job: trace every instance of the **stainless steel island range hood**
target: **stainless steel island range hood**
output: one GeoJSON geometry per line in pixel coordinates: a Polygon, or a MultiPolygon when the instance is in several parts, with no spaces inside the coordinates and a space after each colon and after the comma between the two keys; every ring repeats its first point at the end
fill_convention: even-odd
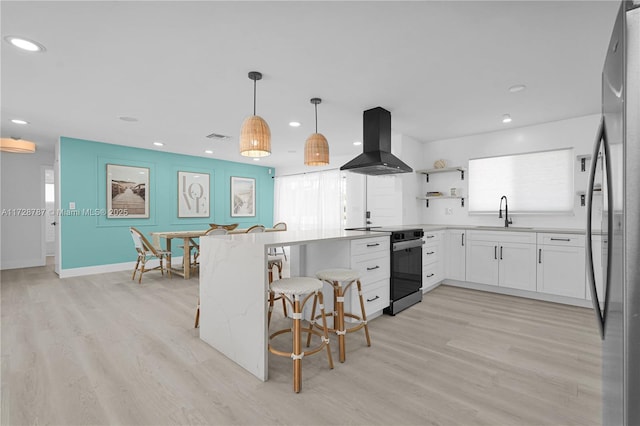
{"type": "Polygon", "coordinates": [[[391,152],[391,116],[390,112],[380,107],[375,108],[364,111],[363,116],[363,153],[342,166],[339,170],[347,170],[356,173],[368,175],[381,175],[412,172],[412,168],[396,157],[391,152]]]}

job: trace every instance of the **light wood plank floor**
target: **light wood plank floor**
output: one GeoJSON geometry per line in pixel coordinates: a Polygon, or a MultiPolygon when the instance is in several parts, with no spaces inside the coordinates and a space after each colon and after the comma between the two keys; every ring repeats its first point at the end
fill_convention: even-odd
{"type": "MultiPolygon", "coordinates": [[[[591,310],[443,286],[426,295],[424,301],[395,317],[384,316],[370,322],[372,347],[367,348],[361,333],[347,335],[347,361],[330,370],[322,353],[303,359],[303,392],[294,395],[291,388],[291,360],[270,356],[270,381],[262,383],[197,338],[198,330],[192,328],[199,281],[162,278],[159,273],[146,273],[140,286],[124,272],[59,280],[50,267],[2,271],[1,418],[2,425],[54,424],[59,425],[116,424],[123,425],[202,424],[217,425],[233,424],[468,425],[597,425],[601,415],[600,343],[591,310]]],[[[285,324],[280,312],[274,313],[275,328],[285,324]]]]}

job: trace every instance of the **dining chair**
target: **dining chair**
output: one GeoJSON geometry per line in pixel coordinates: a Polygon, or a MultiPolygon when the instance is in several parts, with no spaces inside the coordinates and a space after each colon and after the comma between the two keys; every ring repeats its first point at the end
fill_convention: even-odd
{"type": "MultiPolygon", "coordinates": [[[[191,247],[195,248],[193,255],[192,267],[199,267],[199,243],[194,239],[190,237],[190,243],[191,247]]],[[[204,236],[211,235],[224,235],[228,233],[228,229],[221,227],[212,227],[205,232],[204,236]]]]}
{"type": "Polygon", "coordinates": [[[259,225],[254,225],[247,229],[246,233],[256,233],[265,232],[265,227],[262,225],[257,224],[259,225]]]}
{"type": "Polygon", "coordinates": [[[137,272],[139,271],[140,275],[138,281],[140,285],[143,273],[147,272],[151,270],[160,269],[163,276],[166,269],[169,277],[171,277],[170,270],[165,267],[164,262],[171,253],[171,252],[154,247],[139,230],[133,227],[130,227],[130,233],[134,242],[135,247],[138,254],[136,263],[132,278],[134,280],[137,272]],[[153,258],[157,258],[159,261],[159,266],[148,269],[146,267],[146,262],[153,258]]]}
{"type": "Polygon", "coordinates": [[[227,231],[231,231],[237,228],[240,225],[237,223],[224,225],[212,223],[208,225],[213,229],[222,228],[223,228],[227,230],[227,231]]]}
{"type": "MultiPolygon", "coordinates": [[[[273,225],[273,229],[279,231],[285,231],[287,230],[287,226],[285,222],[280,222],[273,225]]],[[[287,261],[287,258],[285,250],[283,246],[281,246],[282,252],[283,257],[284,255],[284,260],[287,261]]],[[[273,255],[277,255],[277,247],[276,249],[275,247],[271,249],[273,255]]]]}

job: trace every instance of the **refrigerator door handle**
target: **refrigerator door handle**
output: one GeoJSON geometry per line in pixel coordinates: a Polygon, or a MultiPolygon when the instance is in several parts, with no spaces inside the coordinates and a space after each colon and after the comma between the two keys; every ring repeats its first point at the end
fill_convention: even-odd
{"type": "MultiPolygon", "coordinates": [[[[604,116],[602,116],[597,132],[588,181],[587,200],[586,248],[587,276],[591,293],[593,306],[595,312],[601,338],[604,339],[604,326],[606,310],[603,312],[600,307],[600,301],[597,293],[593,257],[593,248],[592,239],[593,233],[592,229],[593,211],[593,193],[598,155],[603,144],[605,141],[605,156],[608,161],[608,147],[606,144],[606,136],[604,116]]],[[[611,222],[611,207],[609,210],[609,222],[611,222]]],[[[607,178],[607,184],[610,185],[610,180],[607,178]]],[[[611,226],[607,231],[611,232],[611,226]]],[[[608,288],[607,282],[604,288],[608,288]]],[[[608,260],[610,257],[610,253],[608,253],[608,260]]],[[[605,302],[606,300],[606,290],[605,292],[605,302]]],[[[608,195],[611,196],[610,190],[608,195]]],[[[607,167],[608,175],[609,171],[607,167]]]]}

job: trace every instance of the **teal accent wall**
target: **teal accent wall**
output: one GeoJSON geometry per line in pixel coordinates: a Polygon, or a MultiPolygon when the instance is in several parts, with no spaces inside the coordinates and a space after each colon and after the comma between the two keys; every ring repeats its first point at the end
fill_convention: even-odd
{"type": "MultiPolygon", "coordinates": [[[[150,239],[150,232],[207,229],[209,223],[239,223],[241,228],[256,224],[273,225],[274,180],[275,170],[271,168],[200,157],[189,156],[63,137],[60,140],[60,178],[61,268],[68,269],[135,261],[136,254],[129,231],[130,226],[136,227],[150,239]],[[106,170],[108,164],[149,168],[149,218],[107,218],[105,213],[107,206],[106,170]],[[210,174],[210,218],[178,218],[178,171],[210,174]],[[256,217],[231,217],[230,183],[232,176],[256,179],[256,217]],[[75,202],[75,211],[69,210],[69,202],[75,202]]],[[[180,257],[183,252],[172,247],[173,254],[180,257]]]]}

